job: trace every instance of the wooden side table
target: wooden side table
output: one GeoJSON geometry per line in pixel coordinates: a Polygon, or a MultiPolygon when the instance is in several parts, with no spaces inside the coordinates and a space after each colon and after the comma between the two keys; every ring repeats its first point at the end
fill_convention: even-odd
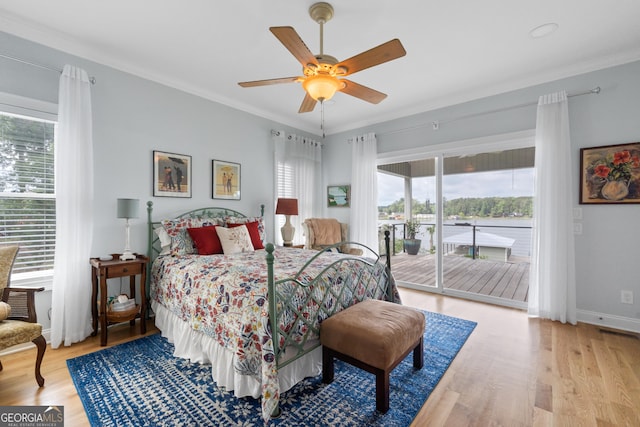
{"type": "Polygon", "coordinates": [[[140,317],[140,334],[146,334],[146,278],[148,257],[138,254],[136,259],[124,261],[119,260],[120,254],[112,254],[112,260],[102,260],[98,258],[91,258],[90,262],[92,269],[92,295],[91,299],[92,309],[92,323],[93,329],[92,336],[97,335],[98,319],[100,320],[101,346],[105,346],[107,342],[107,325],[129,321],[131,326],[135,326],[135,319],[140,317]],[[135,277],[140,274],[139,288],[140,303],[134,310],[123,312],[107,312],[107,279],[130,276],[130,291],[129,298],[135,298],[135,277]],[[100,299],[98,304],[98,285],[100,299]]]}

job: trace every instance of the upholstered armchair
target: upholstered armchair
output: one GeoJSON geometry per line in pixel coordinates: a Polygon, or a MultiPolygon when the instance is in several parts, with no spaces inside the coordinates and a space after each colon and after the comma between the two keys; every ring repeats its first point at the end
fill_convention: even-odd
{"type": "MultiPolygon", "coordinates": [[[[44,379],[40,372],[41,363],[46,349],[46,341],[42,335],[42,326],[37,323],[37,317],[35,307],[35,292],[44,290],[44,288],[13,288],[9,286],[13,264],[19,250],[18,246],[0,247],[0,351],[15,345],[32,342],[36,345],[37,349],[35,372],[36,381],[41,388],[44,384],[44,379]]],[[[0,361],[0,372],[3,368],[0,361]]]]}
{"type": "MultiPolygon", "coordinates": [[[[305,249],[323,250],[328,247],[348,240],[348,224],[340,222],[333,218],[308,218],[302,223],[303,233],[305,237],[305,249]]],[[[340,246],[340,252],[347,253],[353,255],[363,255],[362,249],[355,248],[351,248],[346,244],[340,246]]]]}

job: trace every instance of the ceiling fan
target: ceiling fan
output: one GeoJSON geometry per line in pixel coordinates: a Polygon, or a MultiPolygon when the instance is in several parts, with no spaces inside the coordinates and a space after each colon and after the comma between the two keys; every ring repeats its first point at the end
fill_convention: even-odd
{"type": "Polygon", "coordinates": [[[237,83],[242,87],[252,87],[286,83],[301,82],[306,93],[298,113],[313,112],[317,101],[323,102],[332,98],[336,90],[374,104],[381,102],[388,95],[341,77],[347,76],[371,67],[405,56],[406,52],[398,38],[392,40],[340,62],[334,57],[323,53],[323,25],[331,19],[334,13],[333,8],[330,4],[323,2],[312,4],[309,10],[310,17],[320,25],[320,52],[317,56],[311,52],[294,29],[288,26],[282,27],[269,27],[271,31],[302,65],[304,76],[299,76],[244,82],[237,83]]]}

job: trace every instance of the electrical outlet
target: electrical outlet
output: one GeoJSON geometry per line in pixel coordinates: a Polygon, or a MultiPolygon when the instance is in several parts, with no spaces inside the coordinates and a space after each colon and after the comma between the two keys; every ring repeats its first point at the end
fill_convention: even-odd
{"type": "Polygon", "coordinates": [[[582,208],[578,207],[577,208],[573,208],[573,219],[576,220],[582,220],[583,218],[582,212],[582,208]]]}
{"type": "Polygon", "coordinates": [[[633,292],[629,290],[622,290],[621,293],[621,303],[628,304],[633,304],[633,292]]]}
{"type": "Polygon", "coordinates": [[[574,235],[581,235],[582,233],[582,223],[574,223],[573,226],[574,235]]]}

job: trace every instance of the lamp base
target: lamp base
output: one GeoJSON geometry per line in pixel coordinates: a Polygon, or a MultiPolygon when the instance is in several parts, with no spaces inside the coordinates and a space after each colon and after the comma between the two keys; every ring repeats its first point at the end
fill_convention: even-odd
{"type": "Polygon", "coordinates": [[[120,255],[119,259],[123,261],[129,260],[133,260],[137,258],[136,254],[132,253],[131,251],[125,250],[125,252],[121,255],[120,255]]]}
{"type": "Polygon", "coordinates": [[[295,228],[291,224],[290,219],[290,215],[286,215],[286,221],[282,228],[281,226],[281,231],[283,242],[283,246],[288,247],[292,246],[293,242],[293,238],[295,234],[295,228]]]}

